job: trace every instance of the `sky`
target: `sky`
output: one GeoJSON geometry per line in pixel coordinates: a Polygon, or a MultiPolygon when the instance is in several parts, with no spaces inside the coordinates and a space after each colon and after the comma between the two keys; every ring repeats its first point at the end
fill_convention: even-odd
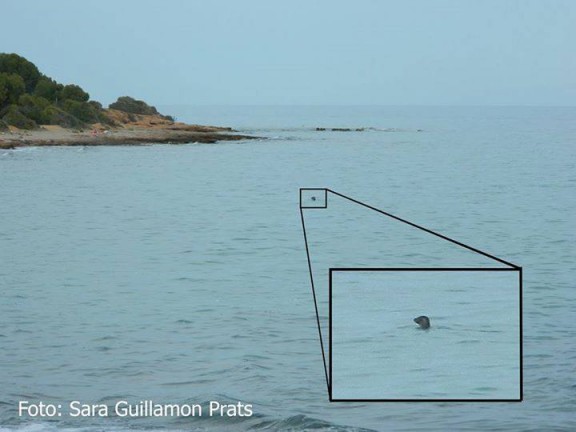
{"type": "Polygon", "coordinates": [[[576,1],[572,0],[247,0],[66,0],[32,1],[0,0],[2,15],[0,30],[0,52],[15,52],[35,63],[42,72],[60,82],[80,84],[94,99],[106,104],[125,94],[157,105],[183,104],[196,105],[487,105],[576,106],[576,1]]]}

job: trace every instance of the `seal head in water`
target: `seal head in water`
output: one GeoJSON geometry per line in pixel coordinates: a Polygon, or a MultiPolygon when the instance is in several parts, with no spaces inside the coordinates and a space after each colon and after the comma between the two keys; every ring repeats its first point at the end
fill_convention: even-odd
{"type": "Polygon", "coordinates": [[[416,318],[413,321],[418,324],[421,329],[429,329],[430,327],[430,319],[426,316],[420,316],[416,318]]]}

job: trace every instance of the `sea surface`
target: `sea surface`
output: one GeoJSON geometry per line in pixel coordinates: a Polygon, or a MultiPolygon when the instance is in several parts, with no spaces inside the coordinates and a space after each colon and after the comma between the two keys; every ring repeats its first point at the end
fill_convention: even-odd
{"type": "MultiPolygon", "coordinates": [[[[174,106],[160,108],[186,122],[227,126],[267,139],[212,144],[30,148],[0,151],[0,432],[169,430],[174,431],[366,431],[576,431],[576,108],[482,107],[202,107],[174,106]],[[299,188],[329,188],[523,267],[523,402],[346,403],[329,402],[299,208],[299,188]],[[205,405],[210,402],[253,404],[252,417],[76,418],[19,418],[16,405],[22,400],[67,405],[71,400],[108,405],[120,400],[205,405]],[[362,131],[319,131],[315,128],[358,128],[362,131]]],[[[452,307],[430,313],[435,325],[429,332],[419,331],[409,317],[396,316],[398,332],[413,338],[413,344],[401,343],[403,356],[434,359],[440,352],[431,339],[441,340],[451,353],[451,333],[466,341],[466,325],[479,344],[478,359],[489,354],[498,344],[482,344],[482,329],[500,319],[500,330],[517,324],[500,304],[490,310],[491,290],[480,296],[481,284],[470,297],[459,291],[458,302],[465,306],[468,318],[450,322],[452,307]]],[[[364,212],[349,213],[341,224],[323,225],[324,233],[310,249],[313,266],[329,261],[335,250],[322,248],[322,238],[340,239],[344,250],[368,248],[368,262],[403,251],[402,264],[434,265],[443,255],[430,259],[419,254],[410,233],[367,230],[364,212]]],[[[421,383],[411,375],[393,375],[399,357],[384,362],[369,382],[402,385],[402,394],[418,395],[421,383]]],[[[494,389],[481,383],[488,373],[473,363],[465,372],[481,397],[494,389]]],[[[366,301],[347,322],[364,326],[366,305],[378,308],[366,301]]],[[[410,310],[411,293],[397,310],[410,310]]],[[[325,297],[325,279],[318,276],[318,288],[325,297]]],[[[433,369],[429,380],[443,382],[433,369]]],[[[377,358],[372,357],[371,370],[378,369],[377,358]]],[[[364,357],[358,356],[358,366],[367,366],[364,357]]]]}

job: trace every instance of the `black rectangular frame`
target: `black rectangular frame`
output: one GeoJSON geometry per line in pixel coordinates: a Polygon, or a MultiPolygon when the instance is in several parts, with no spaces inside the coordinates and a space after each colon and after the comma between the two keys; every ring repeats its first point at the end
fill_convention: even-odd
{"type": "Polygon", "coordinates": [[[328,190],[325,188],[300,188],[299,191],[299,203],[300,209],[326,209],[328,204],[328,190]],[[324,206],[303,206],[302,203],[302,191],[307,191],[305,190],[324,191],[324,206]]]}
{"type": "Polygon", "coordinates": [[[509,267],[487,268],[413,268],[330,268],[329,271],[329,373],[329,398],[330,402],[510,402],[514,403],[523,401],[523,296],[522,267],[513,268],[509,267]],[[333,379],[332,374],[332,335],[333,331],[332,324],[333,309],[332,296],[332,273],[337,272],[361,271],[365,272],[384,271],[454,271],[514,271],[518,272],[519,282],[519,344],[520,367],[519,374],[520,395],[518,399],[336,399],[333,397],[332,388],[333,379]]]}

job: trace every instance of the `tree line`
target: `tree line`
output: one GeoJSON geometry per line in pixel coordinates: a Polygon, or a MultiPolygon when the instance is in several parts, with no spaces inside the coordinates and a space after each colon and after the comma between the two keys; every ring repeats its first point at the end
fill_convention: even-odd
{"type": "MultiPolygon", "coordinates": [[[[5,129],[10,125],[22,129],[34,129],[42,125],[58,125],[68,128],[83,128],[89,124],[98,123],[113,125],[114,121],[107,116],[100,102],[90,100],[90,95],[79,86],[74,84],[64,85],[41,73],[36,66],[25,58],[16,54],[0,53],[0,130],[5,129]]],[[[125,95],[119,99],[109,107],[134,114],[153,114],[160,115],[155,108],[125,95]]],[[[161,116],[167,119],[174,121],[170,116],[161,116]]]]}

